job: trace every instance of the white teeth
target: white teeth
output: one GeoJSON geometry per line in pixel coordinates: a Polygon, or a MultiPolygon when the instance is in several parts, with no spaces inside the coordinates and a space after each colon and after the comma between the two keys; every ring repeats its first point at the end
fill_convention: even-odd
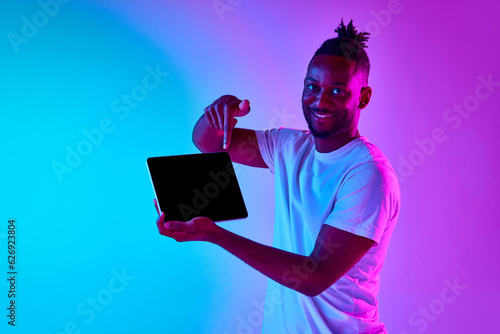
{"type": "Polygon", "coordinates": [[[313,113],[316,117],[321,118],[329,118],[334,116],[333,114],[331,115],[322,115],[314,113],[313,113]]]}

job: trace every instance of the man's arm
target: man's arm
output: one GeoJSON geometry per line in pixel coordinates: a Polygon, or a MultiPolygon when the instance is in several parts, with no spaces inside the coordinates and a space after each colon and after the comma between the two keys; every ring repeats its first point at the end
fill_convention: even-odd
{"type": "Polygon", "coordinates": [[[221,234],[219,238],[214,242],[273,280],[285,286],[311,297],[318,295],[337,281],[363,257],[373,244],[372,240],[349,233],[324,224],[316,241],[315,248],[309,256],[303,256],[260,244],[225,230],[221,234]]]}
{"type": "Polygon", "coordinates": [[[220,246],[239,258],[252,267],[268,277],[285,286],[311,297],[318,295],[329,287],[352,268],[366,253],[374,243],[372,240],[349,233],[327,225],[323,225],[318,236],[314,249],[309,256],[299,255],[261,244],[235,234],[222,228],[206,217],[199,217],[187,222],[163,222],[164,214],[160,214],[157,224],[160,234],[173,238],[177,241],[207,241],[220,246]]]}
{"type": "Polygon", "coordinates": [[[193,142],[198,149],[203,153],[224,151],[228,152],[233,162],[255,167],[268,168],[261,155],[256,136],[255,131],[247,129],[234,128],[238,120],[234,118],[248,115],[250,108],[248,100],[240,100],[233,96],[227,95],[218,99],[204,110],[204,114],[200,118],[196,124],[193,131],[193,142]],[[225,143],[227,147],[223,147],[225,143]]]}

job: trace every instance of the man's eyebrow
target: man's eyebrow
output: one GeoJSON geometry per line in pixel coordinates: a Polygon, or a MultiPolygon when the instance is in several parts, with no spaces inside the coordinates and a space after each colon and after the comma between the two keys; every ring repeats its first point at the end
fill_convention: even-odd
{"type": "MultiPolygon", "coordinates": [[[[340,85],[347,86],[347,84],[346,83],[338,82],[333,82],[330,84],[335,85],[340,85]]],[[[315,79],[310,77],[306,77],[305,80],[306,81],[310,81],[317,82],[319,81],[315,79]]]]}

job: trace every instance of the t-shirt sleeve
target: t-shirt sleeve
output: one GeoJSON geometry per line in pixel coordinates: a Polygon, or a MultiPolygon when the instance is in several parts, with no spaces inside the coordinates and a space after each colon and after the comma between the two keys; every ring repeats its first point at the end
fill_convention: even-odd
{"type": "Polygon", "coordinates": [[[274,174],[274,168],[275,166],[274,161],[275,149],[278,145],[278,138],[280,129],[271,129],[269,130],[257,130],[255,131],[261,155],[264,161],[267,165],[272,173],[274,174]]]}
{"type": "Polygon", "coordinates": [[[353,169],[346,177],[338,190],[332,211],[325,221],[326,224],[354,234],[368,238],[374,241],[378,244],[389,222],[393,222],[399,211],[399,188],[395,174],[390,168],[382,164],[376,163],[367,163],[353,169]]]}

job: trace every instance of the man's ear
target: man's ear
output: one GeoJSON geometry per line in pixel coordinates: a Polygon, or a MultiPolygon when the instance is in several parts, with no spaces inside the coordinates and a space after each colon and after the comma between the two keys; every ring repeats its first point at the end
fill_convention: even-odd
{"type": "Polygon", "coordinates": [[[372,91],[371,87],[367,86],[361,88],[360,101],[358,107],[360,109],[362,109],[366,107],[370,100],[371,99],[372,91]]]}

